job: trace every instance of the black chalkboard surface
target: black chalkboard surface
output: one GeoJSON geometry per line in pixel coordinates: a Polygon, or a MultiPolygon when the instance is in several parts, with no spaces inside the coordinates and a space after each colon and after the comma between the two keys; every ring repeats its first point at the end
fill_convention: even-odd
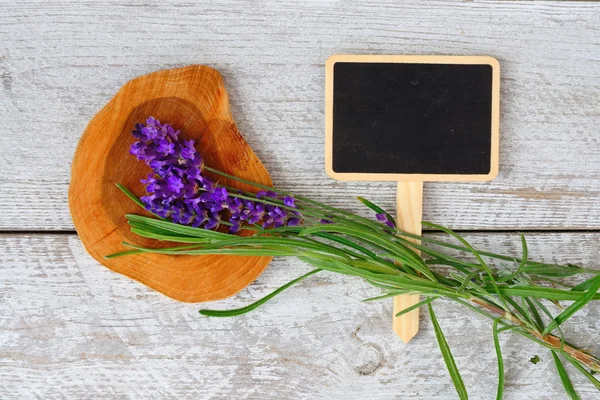
{"type": "Polygon", "coordinates": [[[335,179],[370,180],[490,180],[497,174],[499,85],[498,62],[490,57],[396,56],[332,56],[327,63],[327,170],[335,179]]]}

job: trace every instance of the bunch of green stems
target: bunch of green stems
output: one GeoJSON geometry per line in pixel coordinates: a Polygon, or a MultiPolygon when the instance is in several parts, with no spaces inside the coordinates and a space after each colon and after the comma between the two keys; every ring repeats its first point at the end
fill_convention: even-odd
{"type": "MultiPolygon", "coordinates": [[[[572,398],[579,398],[563,365],[564,359],[584,375],[600,390],[600,383],[593,374],[600,371],[600,359],[566,341],[561,326],[575,313],[591,301],[600,300],[600,272],[570,264],[562,265],[537,262],[529,259],[526,239],[521,235],[522,254],[517,257],[477,250],[458,234],[442,226],[423,221],[424,227],[446,233],[455,243],[408,233],[362,216],[329,206],[302,196],[295,196],[296,207],[286,207],[281,200],[267,198],[259,199],[251,192],[245,192],[225,186],[233,196],[301,212],[305,219],[302,226],[264,229],[257,225],[243,227],[250,235],[242,236],[176,224],[165,219],[134,215],[127,215],[131,230],[139,236],[179,244],[173,247],[147,248],[125,243],[131,249],[107,257],[115,257],[140,253],[157,253],[175,255],[195,255],[218,254],[253,256],[294,256],[316,268],[293,280],[251,305],[235,310],[200,310],[202,316],[229,317],[244,314],[263,304],[285,289],[318,272],[326,271],[359,277],[382,291],[381,295],[364,301],[373,301],[403,294],[420,294],[424,300],[400,312],[397,316],[423,306],[427,306],[441,352],[460,399],[467,399],[467,392],[448,345],[434,313],[433,304],[437,299],[445,298],[490,319],[493,323],[492,331],[498,363],[498,383],[497,398],[502,398],[504,387],[504,366],[499,339],[500,333],[509,331],[527,338],[549,349],[566,392],[572,398]],[[576,285],[569,284],[573,277],[584,276],[576,285]],[[568,307],[562,308],[559,301],[573,301],[568,307]],[[558,307],[558,312],[551,313],[549,302],[558,307]],[[324,219],[333,223],[319,223],[324,219]],[[497,269],[496,264],[505,264],[497,269]]],[[[238,182],[273,191],[283,196],[292,194],[205,167],[209,172],[238,182]]],[[[364,198],[358,198],[364,205],[393,221],[393,216],[364,198]]],[[[118,185],[130,198],[141,206],[141,202],[125,188],[118,185]]]]}

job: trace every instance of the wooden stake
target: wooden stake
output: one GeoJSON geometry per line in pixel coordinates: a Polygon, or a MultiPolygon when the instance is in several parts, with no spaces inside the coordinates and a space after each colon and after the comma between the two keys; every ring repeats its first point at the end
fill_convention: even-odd
{"type": "MultiPolygon", "coordinates": [[[[418,182],[411,181],[407,182],[398,182],[397,189],[397,216],[396,221],[400,229],[409,233],[421,235],[422,231],[422,204],[423,182],[418,182]]],[[[417,303],[421,300],[419,295],[400,295],[393,298],[393,329],[404,343],[408,343],[416,334],[419,328],[419,310],[416,309],[399,317],[394,317],[397,313],[417,303]]],[[[419,240],[408,239],[415,243],[419,243],[419,240]]]]}

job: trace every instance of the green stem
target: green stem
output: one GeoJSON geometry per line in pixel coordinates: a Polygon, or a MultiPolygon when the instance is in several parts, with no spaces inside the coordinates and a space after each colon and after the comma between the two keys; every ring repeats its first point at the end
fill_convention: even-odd
{"type": "MultiPolygon", "coordinates": [[[[458,234],[438,225],[424,223],[429,227],[443,231],[457,239],[462,245],[454,244],[390,228],[372,220],[323,204],[302,196],[298,196],[206,167],[207,171],[247,184],[283,195],[293,195],[300,207],[289,207],[278,200],[258,199],[250,192],[240,193],[229,187],[231,196],[301,212],[306,216],[334,220],[334,224],[317,224],[307,227],[286,227],[270,229],[248,228],[255,232],[255,236],[239,237],[216,232],[209,232],[137,216],[128,216],[133,232],[156,239],[198,243],[193,245],[167,249],[150,249],[129,245],[135,249],[124,253],[151,252],[170,254],[231,254],[251,256],[296,256],[320,269],[362,278],[385,291],[381,298],[404,293],[420,293],[431,298],[445,297],[493,320],[496,341],[498,333],[510,329],[552,350],[577,366],[600,372],[600,363],[598,359],[552,334],[543,332],[543,324],[535,306],[539,299],[576,301],[580,305],[592,300],[600,300],[600,294],[590,292],[584,282],[570,291],[535,285],[528,276],[537,276],[540,280],[562,285],[559,281],[549,278],[570,276],[583,272],[600,272],[574,266],[537,263],[528,259],[526,244],[522,236],[523,257],[518,258],[476,250],[458,234]],[[519,263],[517,271],[507,277],[501,278],[487,265],[481,256],[519,263]],[[420,244],[412,243],[409,238],[474,255],[478,263],[467,262],[420,244]],[[456,269],[445,276],[429,267],[436,264],[447,265],[456,269]],[[434,259],[424,261],[415,249],[434,259]],[[521,303],[512,299],[513,295],[521,298],[521,303]],[[395,266],[393,261],[401,262],[402,267],[395,266]]],[[[554,323],[558,326],[578,309],[572,307],[554,323]]],[[[379,207],[367,202],[371,209],[379,207]]],[[[128,194],[135,202],[135,196],[128,194]]]]}

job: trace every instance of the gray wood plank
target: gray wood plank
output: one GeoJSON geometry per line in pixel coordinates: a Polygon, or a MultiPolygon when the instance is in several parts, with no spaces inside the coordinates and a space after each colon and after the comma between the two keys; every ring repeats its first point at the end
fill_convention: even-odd
{"type": "Polygon", "coordinates": [[[600,121],[600,3],[484,1],[465,2],[443,1],[432,2],[379,0],[336,2],[324,0],[291,3],[226,0],[216,3],[160,1],[114,1],[107,4],[70,0],[55,2],[36,0],[25,3],[14,1],[0,2],[0,116],[4,132],[0,136],[0,194],[0,229],[72,229],[67,204],[70,159],[86,123],[128,79],[154,70],[196,63],[208,64],[223,72],[238,126],[269,169],[278,185],[356,210],[353,195],[367,194],[391,210],[395,207],[393,184],[334,182],[325,175],[323,161],[324,60],[334,53],[493,55],[502,64],[501,173],[493,183],[426,184],[424,218],[460,229],[575,229],[600,227],[600,141],[597,134],[600,121]]]}
{"type": "MultiPolygon", "coordinates": [[[[377,290],[357,279],[326,274],[316,275],[250,314],[232,319],[207,319],[196,314],[201,305],[178,303],[103,267],[87,256],[76,235],[0,235],[0,392],[3,399],[103,398],[288,399],[456,399],[455,392],[447,375],[426,313],[422,313],[421,331],[409,345],[402,344],[390,329],[391,301],[360,303],[362,299],[377,294],[377,290]]],[[[495,397],[496,371],[490,321],[440,300],[435,307],[468,389],[473,399],[487,399],[495,397]]],[[[548,352],[509,333],[501,337],[507,373],[506,399],[560,399],[565,397],[548,352]],[[534,366],[528,359],[538,354],[542,361],[534,366]]],[[[560,234],[540,233],[529,235],[530,257],[546,261],[577,263],[590,268],[598,268],[600,233],[560,234]]],[[[233,298],[209,305],[215,308],[239,307],[261,297],[309,268],[294,259],[276,259],[259,279],[233,298]]],[[[599,354],[600,304],[596,302],[577,313],[564,332],[569,340],[599,354]]],[[[500,252],[520,253],[517,234],[472,234],[466,238],[477,246],[500,252]]],[[[573,370],[568,369],[583,399],[597,399],[598,392],[573,370]]]]}

